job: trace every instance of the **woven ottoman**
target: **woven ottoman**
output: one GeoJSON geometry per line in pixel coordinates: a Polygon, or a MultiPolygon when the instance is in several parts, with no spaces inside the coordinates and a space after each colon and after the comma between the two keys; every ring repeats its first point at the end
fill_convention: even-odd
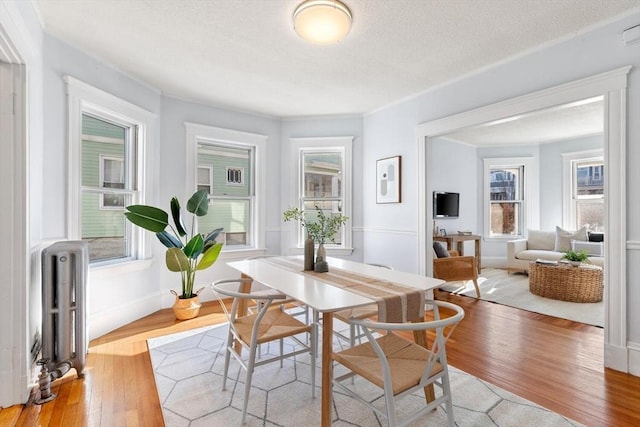
{"type": "Polygon", "coordinates": [[[529,284],[530,292],[537,295],[548,298],[565,301],[584,303],[592,303],[602,301],[603,295],[603,271],[601,267],[588,264],[582,264],[579,266],[573,266],[569,264],[561,263],[557,265],[553,265],[531,262],[529,272],[529,284]]]}

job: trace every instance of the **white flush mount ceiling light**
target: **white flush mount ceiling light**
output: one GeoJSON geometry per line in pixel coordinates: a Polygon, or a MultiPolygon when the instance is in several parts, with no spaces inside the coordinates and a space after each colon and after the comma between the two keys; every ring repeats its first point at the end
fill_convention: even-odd
{"type": "Polygon", "coordinates": [[[329,44],[336,43],[343,39],[349,31],[351,26],[352,18],[351,12],[347,6],[338,0],[306,0],[295,9],[293,16],[293,20],[294,28],[298,35],[307,41],[318,44],[329,44]]]}

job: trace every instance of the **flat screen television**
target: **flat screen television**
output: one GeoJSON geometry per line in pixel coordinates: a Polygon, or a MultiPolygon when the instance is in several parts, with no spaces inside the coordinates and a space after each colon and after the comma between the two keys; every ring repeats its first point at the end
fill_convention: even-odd
{"type": "Polygon", "coordinates": [[[459,215],[459,193],[451,192],[445,192],[433,191],[433,210],[434,218],[457,218],[459,215]]]}

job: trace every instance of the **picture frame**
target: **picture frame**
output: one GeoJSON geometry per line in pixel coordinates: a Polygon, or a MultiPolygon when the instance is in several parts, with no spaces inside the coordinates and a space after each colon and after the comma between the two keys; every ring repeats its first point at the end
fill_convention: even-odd
{"type": "Polygon", "coordinates": [[[376,203],[380,204],[391,203],[401,203],[401,156],[396,156],[376,160],[376,203]]]}

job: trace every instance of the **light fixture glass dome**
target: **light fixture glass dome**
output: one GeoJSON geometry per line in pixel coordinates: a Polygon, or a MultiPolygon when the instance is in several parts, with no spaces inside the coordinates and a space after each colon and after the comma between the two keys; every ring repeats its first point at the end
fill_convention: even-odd
{"type": "Polygon", "coordinates": [[[320,44],[329,44],[336,43],[343,39],[349,31],[351,26],[352,16],[348,7],[338,0],[307,0],[299,5],[294,12],[293,17],[294,28],[298,35],[304,39],[313,43],[320,44]]]}

